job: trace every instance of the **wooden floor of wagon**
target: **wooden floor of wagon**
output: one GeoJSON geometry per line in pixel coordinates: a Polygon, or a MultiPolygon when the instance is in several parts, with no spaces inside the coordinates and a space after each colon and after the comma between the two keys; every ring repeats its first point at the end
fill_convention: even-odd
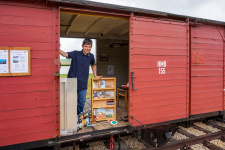
{"type": "MultiPolygon", "coordinates": [[[[122,97],[120,100],[119,106],[116,107],[116,112],[117,112],[116,116],[117,120],[116,121],[118,122],[117,125],[113,125],[111,124],[107,121],[97,121],[96,124],[93,125],[89,127],[85,127],[80,130],[73,133],[70,133],[66,135],[61,135],[64,136],[71,135],[81,133],[85,133],[94,131],[107,129],[121,127],[129,125],[128,120],[123,120],[127,118],[125,117],[129,115],[128,114],[126,110],[125,112],[125,101],[122,97]]],[[[84,110],[89,110],[91,107],[91,100],[89,97],[87,100],[86,98],[86,102],[85,105],[84,110]]]]}

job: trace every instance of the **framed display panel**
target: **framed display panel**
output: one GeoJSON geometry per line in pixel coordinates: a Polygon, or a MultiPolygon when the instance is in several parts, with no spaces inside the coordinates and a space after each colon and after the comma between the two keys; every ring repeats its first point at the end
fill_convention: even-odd
{"type": "Polygon", "coordinates": [[[0,76],[22,76],[31,75],[31,71],[30,56],[30,48],[28,47],[0,47],[0,76]]]}

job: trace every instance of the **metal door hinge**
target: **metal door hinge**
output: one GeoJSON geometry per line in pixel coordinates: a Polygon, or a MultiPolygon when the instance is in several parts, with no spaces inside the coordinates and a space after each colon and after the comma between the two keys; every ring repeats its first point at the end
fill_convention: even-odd
{"type": "Polygon", "coordinates": [[[131,71],[131,80],[132,90],[138,90],[134,88],[134,85],[133,78],[137,77],[133,75],[134,73],[135,72],[131,71]]]}

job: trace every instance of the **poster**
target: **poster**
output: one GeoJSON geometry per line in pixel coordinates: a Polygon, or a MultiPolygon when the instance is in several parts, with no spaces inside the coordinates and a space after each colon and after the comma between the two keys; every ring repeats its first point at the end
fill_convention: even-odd
{"type": "Polygon", "coordinates": [[[28,50],[10,50],[10,69],[11,73],[27,73],[28,71],[28,50]]]}
{"type": "Polygon", "coordinates": [[[9,64],[8,59],[8,50],[0,50],[0,73],[9,73],[9,69],[8,66],[9,68],[8,62],[9,64]]]}
{"type": "Polygon", "coordinates": [[[108,65],[108,75],[113,75],[114,73],[114,65],[108,65]]]}
{"type": "Polygon", "coordinates": [[[101,53],[100,56],[100,61],[108,61],[108,54],[106,53],[101,53]]]}

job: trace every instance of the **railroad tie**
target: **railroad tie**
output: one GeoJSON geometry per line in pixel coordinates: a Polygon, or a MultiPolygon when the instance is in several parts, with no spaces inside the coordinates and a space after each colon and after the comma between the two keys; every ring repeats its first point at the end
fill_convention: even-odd
{"type": "Polygon", "coordinates": [[[194,125],[192,125],[192,127],[198,130],[202,131],[207,134],[212,133],[212,132],[205,129],[201,127],[194,125]]]}
{"type": "Polygon", "coordinates": [[[177,129],[177,133],[178,132],[190,138],[195,137],[195,136],[181,129],[177,129]]]}

